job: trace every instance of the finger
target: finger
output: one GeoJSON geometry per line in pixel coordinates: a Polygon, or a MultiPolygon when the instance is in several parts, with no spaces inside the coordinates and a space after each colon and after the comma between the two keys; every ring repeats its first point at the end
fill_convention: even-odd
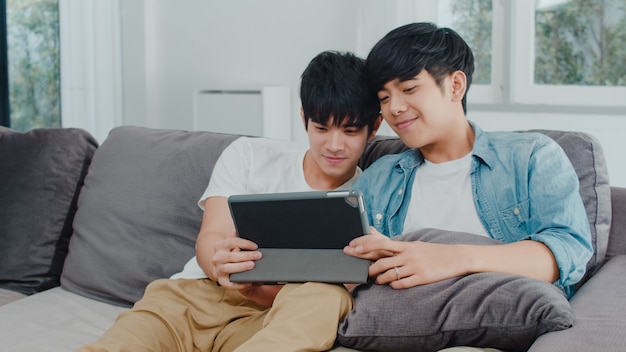
{"type": "Polygon", "coordinates": [[[254,242],[249,240],[238,237],[231,237],[223,241],[222,245],[227,249],[232,251],[239,250],[254,250],[258,249],[258,245],[254,242]]]}
{"type": "Polygon", "coordinates": [[[229,280],[229,276],[223,276],[219,278],[218,283],[222,286],[228,289],[235,290],[241,290],[248,289],[254,285],[251,283],[236,283],[232,282],[229,280]]]}
{"type": "Polygon", "coordinates": [[[376,283],[381,285],[386,284],[390,284],[390,285],[394,282],[401,280],[403,278],[402,275],[401,271],[399,267],[392,267],[388,269],[381,272],[377,274],[373,275],[370,273],[371,276],[376,277],[376,283]]]}
{"type": "Polygon", "coordinates": [[[366,257],[369,259],[376,259],[391,256],[402,251],[403,246],[398,244],[386,237],[380,237],[376,236],[351,243],[349,247],[349,254],[361,257],[366,257]]]}
{"type": "Polygon", "coordinates": [[[381,258],[372,263],[369,268],[369,272],[371,276],[375,276],[380,275],[387,272],[387,271],[392,270],[393,272],[393,268],[396,267],[402,266],[402,259],[397,256],[389,256],[381,258]]]}

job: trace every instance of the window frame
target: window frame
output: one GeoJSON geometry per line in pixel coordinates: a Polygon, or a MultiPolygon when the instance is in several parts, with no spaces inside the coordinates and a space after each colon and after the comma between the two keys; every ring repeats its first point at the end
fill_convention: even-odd
{"type": "Polygon", "coordinates": [[[534,83],[534,75],[535,47],[534,43],[535,23],[535,1],[513,1],[506,4],[511,14],[511,52],[509,64],[512,76],[511,85],[511,103],[518,104],[563,106],[610,107],[626,107],[626,102],[623,98],[626,94],[626,86],[599,86],[565,85],[547,85],[534,83]]]}

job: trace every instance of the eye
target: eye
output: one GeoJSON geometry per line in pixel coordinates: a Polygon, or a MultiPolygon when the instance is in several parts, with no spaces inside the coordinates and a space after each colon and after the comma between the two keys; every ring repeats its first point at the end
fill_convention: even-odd
{"type": "Polygon", "coordinates": [[[378,95],[379,102],[382,104],[383,104],[389,101],[389,96],[383,95],[378,95]]]}
{"type": "Polygon", "coordinates": [[[417,86],[411,86],[409,87],[404,89],[403,92],[409,94],[413,92],[417,89],[417,86]]]}

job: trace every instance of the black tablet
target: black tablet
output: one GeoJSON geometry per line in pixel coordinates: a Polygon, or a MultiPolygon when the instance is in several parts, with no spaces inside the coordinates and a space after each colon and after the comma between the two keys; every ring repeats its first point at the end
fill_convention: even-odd
{"type": "Polygon", "coordinates": [[[231,275],[231,282],[256,282],[269,283],[304,282],[311,281],[337,283],[362,283],[367,282],[368,260],[352,257],[343,253],[343,248],[353,239],[369,232],[369,228],[362,195],[360,191],[321,191],[265,194],[236,195],[229,197],[228,202],[238,236],[256,242],[264,258],[255,262],[255,269],[231,275]]]}

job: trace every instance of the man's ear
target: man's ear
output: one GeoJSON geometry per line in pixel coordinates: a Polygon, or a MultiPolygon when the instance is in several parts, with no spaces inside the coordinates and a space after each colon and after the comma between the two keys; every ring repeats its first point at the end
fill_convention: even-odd
{"type": "Polygon", "coordinates": [[[370,133],[368,140],[373,140],[376,134],[378,129],[380,128],[382,121],[382,115],[379,115],[373,125],[372,131],[370,133]]]}
{"type": "Polygon", "coordinates": [[[452,97],[453,101],[461,101],[465,95],[467,88],[467,78],[464,72],[457,70],[450,75],[451,83],[452,97]]]}

